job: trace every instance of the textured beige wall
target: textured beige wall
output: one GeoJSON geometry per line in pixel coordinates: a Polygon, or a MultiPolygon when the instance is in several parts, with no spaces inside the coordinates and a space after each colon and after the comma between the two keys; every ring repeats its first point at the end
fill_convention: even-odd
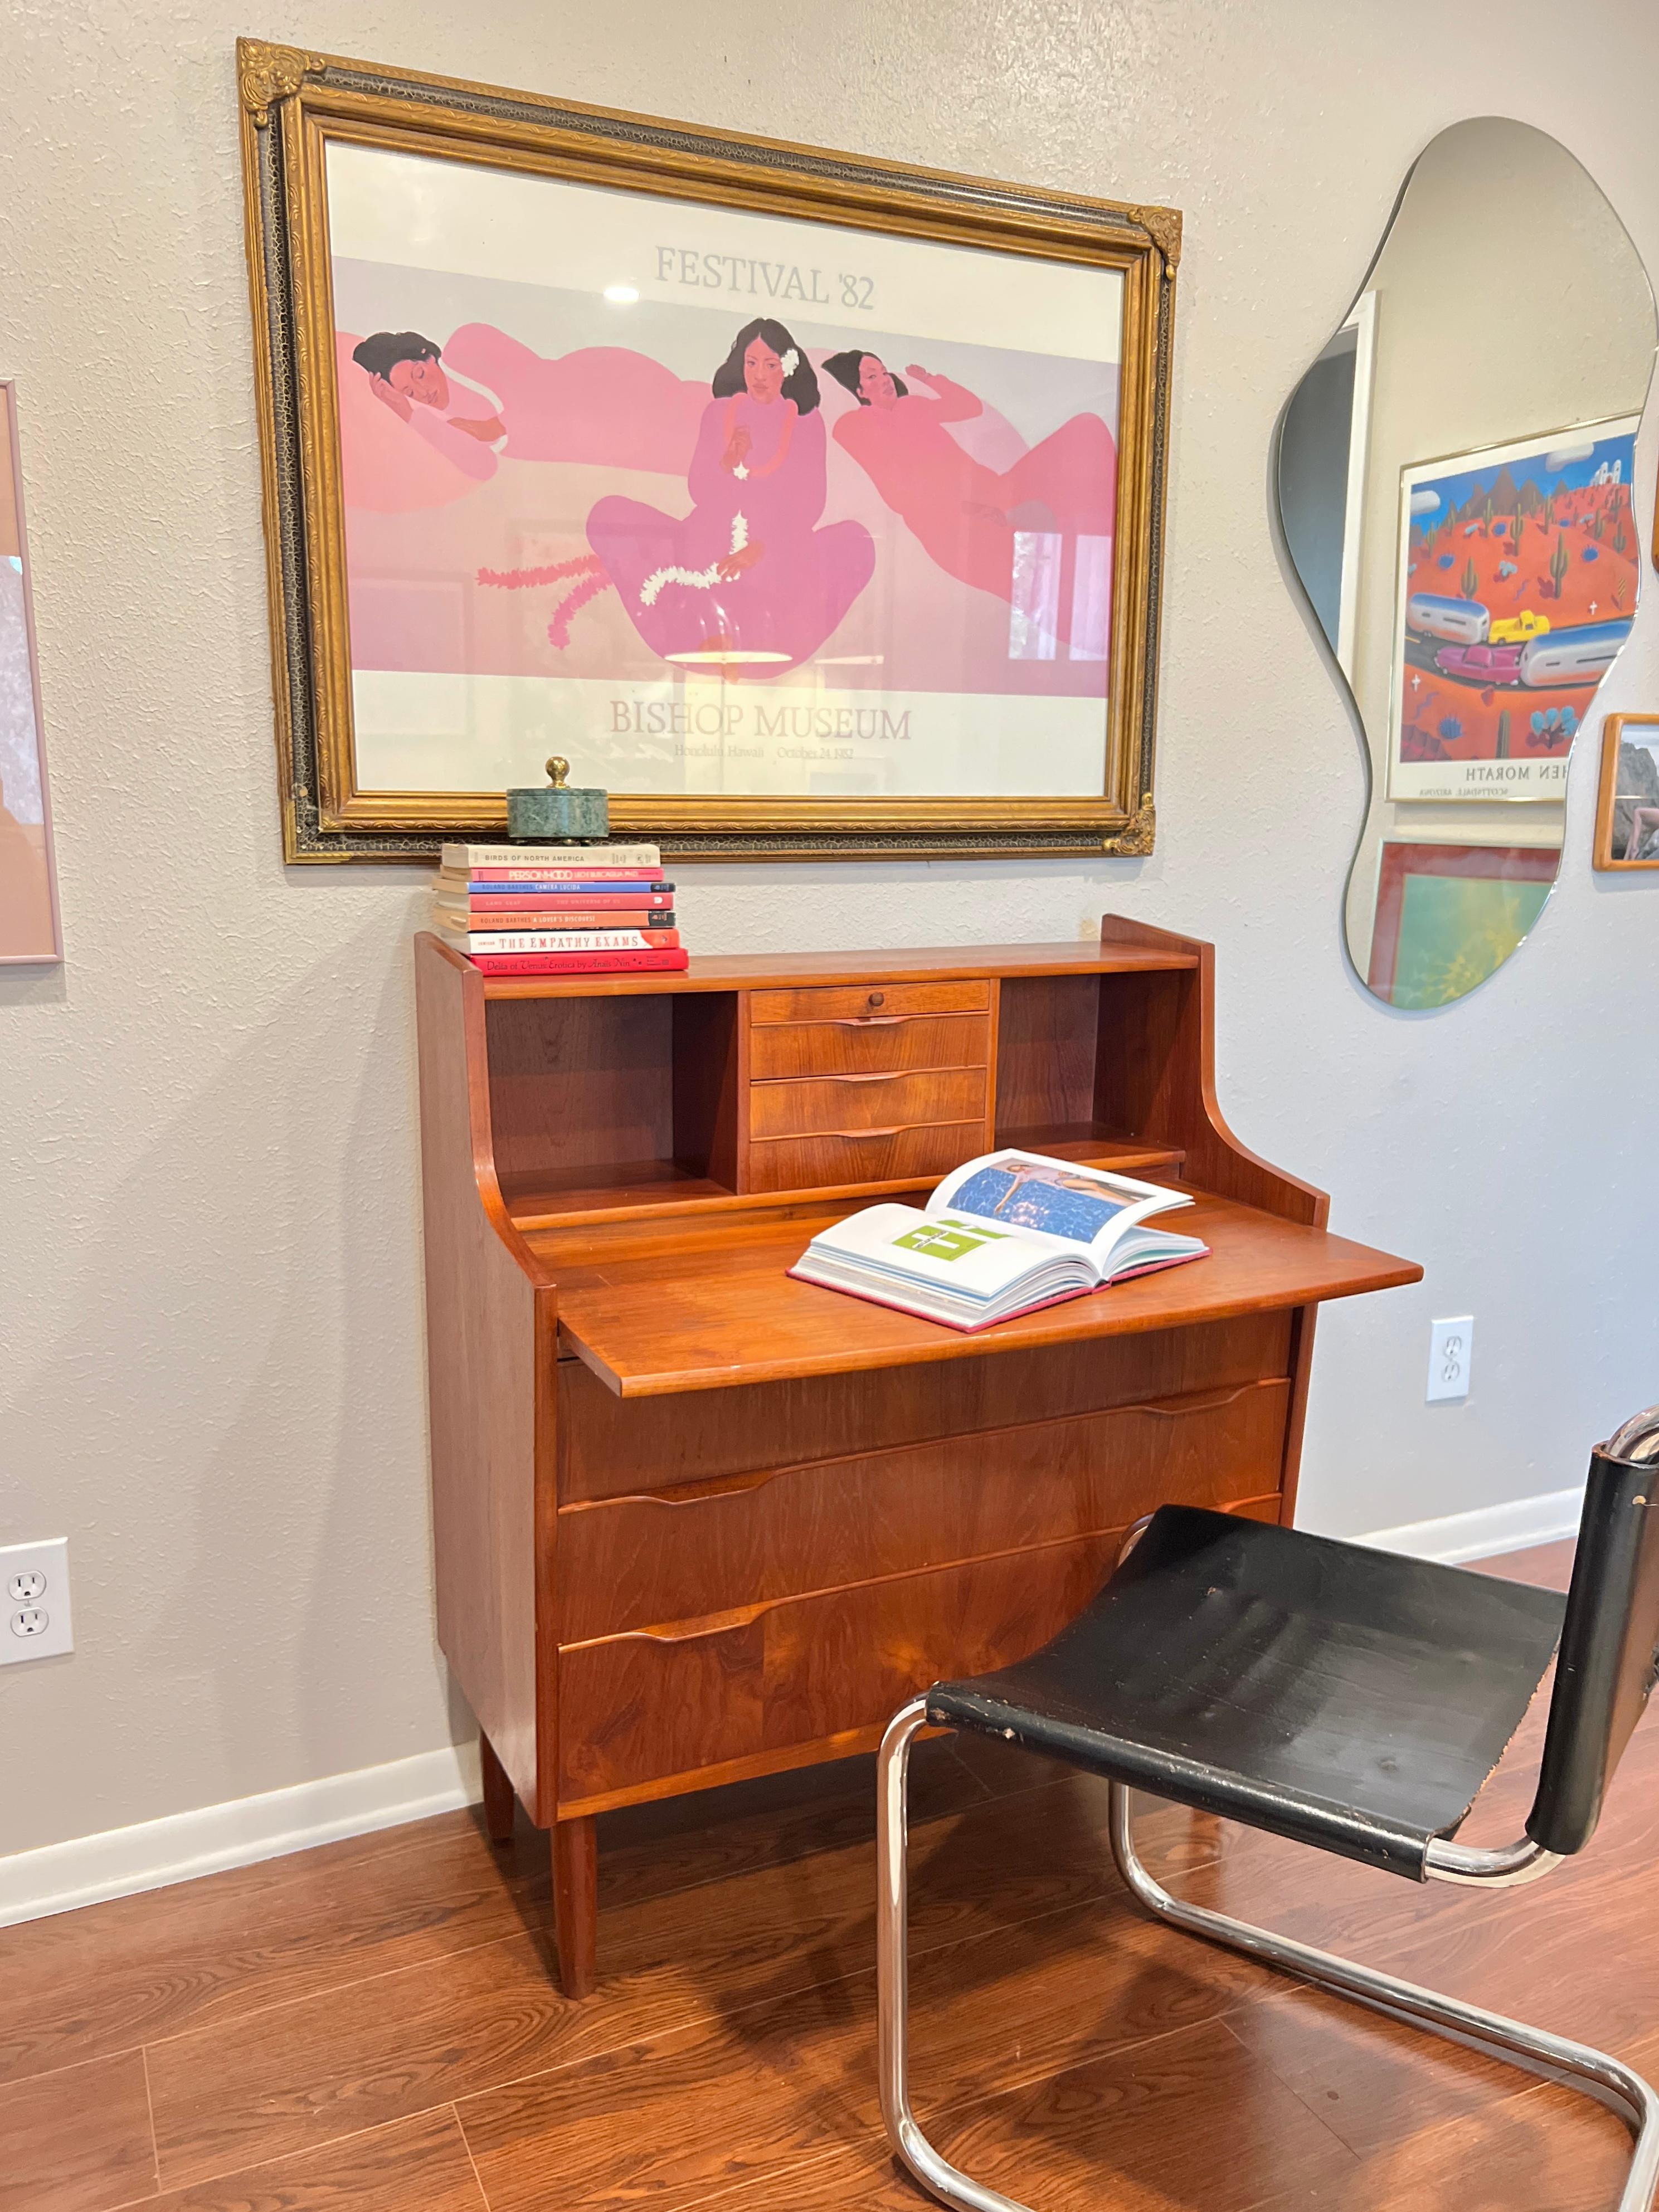
{"type": "MultiPolygon", "coordinates": [[[[1176,204],[1188,216],[1176,364],[1158,854],[1146,862],[688,871],[687,924],[705,948],[1088,935],[1108,906],[1218,941],[1224,1097],[1244,1140],[1333,1190],[1337,1225],[1422,1258],[1429,1281],[1322,1321],[1307,1448],[1306,1517],[1330,1529],[1370,1528],[1561,1487],[1581,1473],[1589,1442],[1659,1389],[1650,1265],[1659,1228],[1651,1136],[1659,1044],[1650,1017],[1657,889],[1588,872],[1595,763],[1581,746],[1568,804],[1569,866],[1534,943],[1471,1002],[1427,1018],[1379,1010],[1344,967],[1340,896],[1363,799],[1352,731],[1279,572],[1267,521],[1268,436],[1283,398],[1346,309],[1412,158],[1461,114],[1506,111],[1553,131],[1583,159],[1659,266],[1659,142],[1644,110],[1659,33],[1641,0],[1605,0],[1577,45],[1541,0],[1512,0],[1502,20],[1425,0],[1006,4],[500,0],[485,8],[239,0],[4,0],[0,36],[0,368],[17,377],[69,958],[63,974],[0,981],[0,1540],[67,1532],[76,1577],[78,1652],[0,1674],[0,1846],[41,1844],[419,1752],[465,1730],[431,1644],[409,933],[422,908],[419,875],[281,867],[231,68],[236,32],[1065,188],[1176,204]],[[1423,1406],[1428,1317],[1474,1310],[1479,1319],[1476,1395],[1468,1407],[1423,1406]]],[[[1641,708],[1659,691],[1656,592],[1602,703],[1641,708]]],[[[1638,511],[1653,500],[1651,441],[1644,443],[1638,511]]]]}

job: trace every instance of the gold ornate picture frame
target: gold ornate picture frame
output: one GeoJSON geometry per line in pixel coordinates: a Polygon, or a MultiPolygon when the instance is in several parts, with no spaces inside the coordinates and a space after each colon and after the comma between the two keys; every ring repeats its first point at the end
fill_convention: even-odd
{"type": "Polygon", "coordinates": [[[890,164],[241,40],[238,70],[285,854],[296,862],[427,857],[444,837],[501,833],[507,784],[536,781],[546,751],[569,754],[582,782],[609,785],[613,833],[655,838],[677,859],[1149,852],[1177,214],[890,164]]]}

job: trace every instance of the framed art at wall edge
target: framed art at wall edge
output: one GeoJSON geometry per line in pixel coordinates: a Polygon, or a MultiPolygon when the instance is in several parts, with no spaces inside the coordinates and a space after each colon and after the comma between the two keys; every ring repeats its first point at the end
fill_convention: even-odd
{"type": "Polygon", "coordinates": [[[24,523],[15,384],[0,378],[0,965],[49,964],[61,961],[62,952],[48,787],[34,647],[30,573],[24,523]]]}
{"type": "Polygon", "coordinates": [[[1583,425],[1402,469],[1387,797],[1395,801],[1562,801],[1571,746],[1600,682],[1631,631],[1642,562],[1632,505],[1636,416],[1583,425]]]}
{"type": "Polygon", "coordinates": [[[1659,714],[1616,714],[1605,717],[1593,857],[1595,870],[1659,869],[1659,714]]]}
{"type": "Polygon", "coordinates": [[[459,834],[500,834],[507,786],[537,782],[550,750],[611,792],[612,827],[684,856],[1149,850],[1165,442],[1179,216],[491,90],[245,40],[238,47],[285,848],[290,860],[410,859],[459,834]]]}

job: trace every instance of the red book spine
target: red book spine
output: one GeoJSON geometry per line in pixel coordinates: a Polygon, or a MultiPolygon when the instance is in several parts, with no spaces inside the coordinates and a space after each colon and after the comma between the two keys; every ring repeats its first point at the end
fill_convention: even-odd
{"type": "Polygon", "coordinates": [[[549,915],[616,910],[632,913],[646,909],[672,909],[675,895],[672,891],[615,892],[599,889],[586,892],[573,889],[569,893],[541,893],[517,892],[505,884],[497,891],[472,891],[467,902],[472,912],[493,913],[509,909],[549,915]]]}
{"type": "Polygon", "coordinates": [[[475,905],[465,921],[456,908],[453,922],[446,918],[442,926],[453,929],[467,928],[476,933],[523,930],[543,931],[628,929],[672,931],[676,927],[673,908],[557,911],[507,907],[482,910],[475,905]]]}
{"type": "Polygon", "coordinates": [[[689,954],[684,950],[571,954],[472,955],[473,964],[485,974],[527,975],[566,973],[609,973],[635,970],[682,971],[689,968],[689,954]]]}

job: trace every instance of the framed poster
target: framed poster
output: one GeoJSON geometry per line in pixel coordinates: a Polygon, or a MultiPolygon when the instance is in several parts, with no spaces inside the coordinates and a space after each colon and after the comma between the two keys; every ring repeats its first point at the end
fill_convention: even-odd
{"type": "Polygon", "coordinates": [[[1602,871],[1659,868],[1659,715],[1625,714],[1605,717],[1593,860],[1594,868],[1602,871]]]}
{"type": "Polygon", "coordinates": [[[34,651],[31,590],[23,514],[15,386],[0,379],[0,964],[56,963],[62,957],[49,797],[34,651]]]}
{"type": "Polygon", "coordinates": [[[1441,801],[1563,800],[1571,747],[1600,682],[1630,634],[1642,565],[1631,501],[1636,416],[1631,416],[1409,466],[1401,471],[1388,798],[1441,801]]]}
{"type": "Polygon", "coordinates": [[[1559,847],[1478,845],[1385,840],[1380,849],[1377,893],[1367,982],[1374,994],[1397,1007],[1422,1010],[1448,1004],[1477,987],[1507,960],[1533,927],[1559,871],[1559,847]]]}
{"type": "Polygon", "coordinates": [[[1179,219],[1172,211],[1062,197],[440,81],[244,40],[239,55],[286,848],[290,859],[408,858],[448,836],[501,832],[507,786],[538,783],[550,751],[568,756],[575,781],[611,789],[612,826],[684,855],[1149,849],[1165,426],[1179,219]]]}

